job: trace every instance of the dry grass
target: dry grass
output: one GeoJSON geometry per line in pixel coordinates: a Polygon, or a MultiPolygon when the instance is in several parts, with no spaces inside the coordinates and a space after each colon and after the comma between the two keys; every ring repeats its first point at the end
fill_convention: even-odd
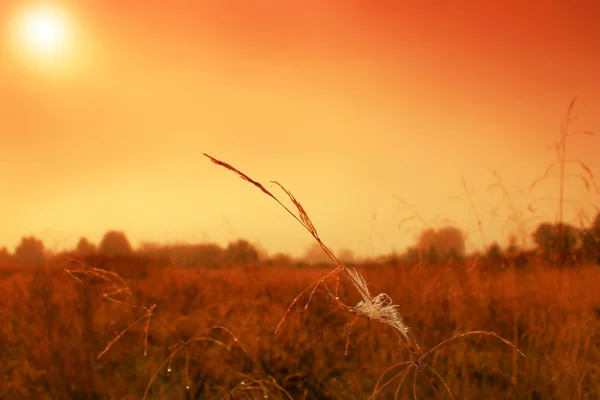
{"type": "MultiPolygon", "coordinates": [[[[271,181],[284,191],[297,210],[297,214],[291,211],[274,195],[261,184],[231,165],[204,153],[204,155],[214,163],[234,173],[244,180],[252,184],[273,199],[304,227],[311,235],[332,262],[336,268],[324,275],[316,282],[303,291],[295,298],[275,330],[276,334],[286,316],[294,305],[305,293],[310,292],[305,308],[307,309],[315,292],[320,286],[324,287],[330,297],[341,308],[356,314],[349,326],[347,340],[358,318],[364,316],[371,320],[378,321],[393,328],[401,343],[406,348],[410,360],[402,372],[386,382],[384,386],[391,384],[398,377],[400,381],[395,397],[397,398],[405,377],[409,370],[414,369],[413,396],[417,397],[416,383],[419,373],[423,375],[438,399],[442,397],[437,389],[434,380],[438,379],[449,396],[454,399],[452,392],[440,374],[426,360],[442,347],[456,339],[470,336],[483,335],[491,336],[512,347],[514,354],[525,356],[513,343],[494,332],[490,331],[473,330],[456,334],[450,338],[445,339],[427,351],[423,353],[416,338],[403,320],[399,311],[400,307],[394,304],[389,294],[383,293],[373,296],[368,287],[368,283],[356,269],[347,266],[337,258],[327,246],[321,240],[315,227],[310,218],[300,203],[289,190],[276,181],[271,181]],[[345,275],[362,299],[354,306],[347,306],[340,298],[337,292],[333,293],[327,286],[326,280],[334,276],[338,277],[341,273],[345,275]]],[[[370,398],[377,398],[381,390],[378,385],[370,398]]],[[[463,185],[470,201],[470,193],[463,178],[463,185]]],[[[475,207],[471,201],[471,208],[475,207]]],[[[348,347],[348,341],[346,347],[346,355],[348,347]]],[[[480,230],[483,235],[480,224],[480,230]]]]}
{"type": "MultiPolygon", "coordinates": [[[[188,352],[189,376],[186,380],[186,358],[182,352],[172,358],[171,373],[164,369],[158,373],[150,391],[150,398],[263,398],[288,398],[274,386],[279,385],[294,399],[364,399],[370,397],[381,376],[379,387],[407,366],[407,352],[398,347],[398,338],[387,326],[362,318],[356,321],[346,357],[347,327],[354,316],[338,311],[325,290],[318,290],[309,311],[294,307],[278,335],[272,333],[294,296],[320,277],[323,270],[295,270],[261,267],[251,271],[240,268],[224,270],[155,269],[144,278],[129,281],[131,289],[143,303],[158,304],[155,316],[187,341],[200,332],[230,348],[200,342],[188,352]],[[244,349],[237,346],[229,333],[211,330],[216,325],[231,327],[244,349]]],[[[430,348],[459,333],[482,327],[509,338],[513,330],[514,304],[518,304],[518,334],[520,347],[528,356],[519,360],[518,387],[511,385],[512,363],[509,349],[486,336],[471,337],[436,350],[428,364],[438,372],[456,398],[467,399],[496,398],[562,398],[595,399],[600,396],[600,269],[591,267],[565,271],[507,272],[493,277],[471,271],[466,282],[457,267],[447,266],[433,269],[368,268],[359,271],[374,286],[403,302],[403,316],[424,348],[430,348]],[[513,281],[519,281],[519,293],[514,292],[513,281]]],[[[150,378],[169,355],[176,340],[162,325],[153,322],[148,338],[148,356],[143,357],[144,324],[138,324],[120,338],[100,360],[95,360],[117,333],[145,314],[102,299],[102,288],[64,279],[64,272],[59,267],[40,270],[24,269],[13,273],[2,281],[0,344],[5,351],[0,361],[0,398],[78,398],[135,399],[143,397],[150,378]]],[[[404,384],[399,389],[399,398],[412,398],[413,389],[419,398],[436,397],[428,381],[421,376],[415,382],[413,369],[405,372],[404,384]]],[[[380,398],[392,398],[398,389],[398,381],[381,389],[380,398]]],[[[361,296],[341,285],[338,296],[358,302],[361,296]]],[[[436,388],[442,398],[449,398],[440,380],[436,380],[436,388]]]]}
{"type": "MultiPolygon", "coordinates": [[[[215,270],[154,267],[134,258],[121,261],[121,267],[142,273],[125,279],[110,268],[96,267],[75,258],[45,269],[0,268],[1,290],[9,300],[0,306],[0,315],[6,323],[0,330],[0,346],[9,350],[0,362],[0,398],[74,398],[91,399],[168,398],[277,399],[474,398],[600,398],[600,319],[599,268],[591,266],[561,271],[537,266],[529,270],[513,270],[488,275],[486,266],[456,262],[435,268],[375,266],[356,268],[345,265],[326,246],[299,201],[285,187],[274,181],[295,207],[295,213],[261,184],[231,165],[205,154],[212,162],[231,171],[276,201],[308,231],[335,266],[323,276],[322,270],[274,268],[269,266],[215,270]],[[76,281],[65,282],[60,272],[67,271],[76,281]],[[381,291],[373,296],[367,282],[381,291]],[[307,300],[302,310],[294,306],[303,299],[307,300]],[[400,299],[403,309],[393,303],[392,298],[400,299]],[[352,285],[339,285],[342,276],[352,285]],[[322,302],[311,301],[322,295],[322,302]],[[350,313],[341,313],[334,306],[350,313]]],[[[484,244],[486,240],[471,194],[463,178],[465,194],[484,244]]],[[[517,215],[517,225],[524,225],[524,219],[517,215]]]]}

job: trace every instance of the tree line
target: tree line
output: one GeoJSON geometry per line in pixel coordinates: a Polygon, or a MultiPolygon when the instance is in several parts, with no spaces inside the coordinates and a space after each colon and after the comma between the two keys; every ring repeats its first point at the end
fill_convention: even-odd
{"type": "MultiPolygon", "coordinates": [[[[511,237],[507,246],[503,247],[495,242],[482,252],[466,253],[466,235],[460,229],[450,226],[439,228],[427,228],[417,236],[416,243],[401,254],[394,254],[380,257],[378,261],[393,260],[397,263],[412,265],[420,263],[433,265],[476,258],[482,259],[490,266],[526,266],[534,259],[547,264],[574,265],[580,263],[600,263],[600,211],[588,226],[578,227],[566,224],[544,222],[538,225],[531,235],[534,248],[520,248],[515,237],[511,237]]],[[[327,264],[327,260],[319,246],[313,245],[306,250],[304,257],[294,259],[288,255],[280,253],[270,256],[246,240],[236,240],[223,247],[214,243],[186,244],[171,244],[145,243],[134,250],[123,231],[107,231],[97,246],[82,236],[74,249],[57,254],[53,253],[46,249],[42,241],[33,236],[23,237],[12,254],[5,248],[0,249],[0,263],[14,263],[28,265],[41,265],[58,256],[68,256],[84,259],[91,256],[114,257],[142,257],[158,264],[166,264],[187,267],[199,266],[213,268],[231,265],[247,265],[260,262],[276,265],[288,265],[327,264]]],[[[360,263],[354,256],[351,250],[343,249],[337,253],[343,262],[360,263]]]]}

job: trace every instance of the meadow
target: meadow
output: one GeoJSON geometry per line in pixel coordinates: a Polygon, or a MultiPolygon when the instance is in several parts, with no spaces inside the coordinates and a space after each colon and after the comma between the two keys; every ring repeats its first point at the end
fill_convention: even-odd
{"type": "MultiPolygon", "coordinates": [[[[353,264],[340,261],[322,241],[301,204],[279,184],[297,211],[293,212],[261,184],[230,165],[206,155],[214,163],[231,171],[272,198],[303,226],[332,263],[316,266],[281,258],[248,257],[254,250],[243,240],[223,250],[217,246],[183,247],[176,251],[202,250],[211,262],[176,262],[161,249],[151,246],[133,253],[122,233],[108,232],[105,237],[120,240],[129,253],[107,257],[103,252],[72,258],[68,253],[53,256],[48,264],[31,265],[7,264],[0,266],[0,317],[3,323],[0,329],[0,399],[350,399],[600,399],[600,269],[596,263],[571,262],[586,252],[571,253],[570,231],[558,223],[559,255],[567,256],[562,264],[544,262],[545,252],[523,252],[492,266],[493,257],[461,254],[412,262],[392,257],[353,264]]],[[[581,240],[577,251],[596,248],[599,216],[590,228],[578,230],[581,240]]],[[[24,238],[23,243],[39,250],[44,246],[34,238],[24,238]]],[[[18,261],[25,246],[14,252],[18,261]]]]}
{"type": "MultiPolygon", "coordinates": [[[[0,346],[0,399],[350,399],[600,399],[600,267],[576,260],[598,260],[600,210],[592,225],[578,229],[563,223],[564,171],[560,176],[559,210],[557,224],[541,224],[533,234],[538,246],[535,250],[506,251],[490,246],[483,258],[453,246],[441,259],[433,244],[420,248],[418,260],[407,263],[393,257],[354,265],[342,262],[321,240],[309,216],[290,191],[276,182],[293,205],[291,209],[262,185],[229,164],[204,154],[215,164],[230,171],[271,197],[305,228],[331,263],[319,266],[261,258],[245,240],[224,249],[208,244],[186,249],[210,255],[211,262],[175,262],[165,248],[150,246],[133,253],[123,233],[107,232],[95,256],[72,258],[67,253],[51,257],[52,263],[44,262],[43,244],[33,237],[25,238],[15,252],[15,261],[37,252],[38,265],[1,265],[0,346]],[[106,257],[108,238],[121,244],[126,253],[106,257]],[[555,263],[543,262],[553,255],[555,263]]],[[[498,176],[496,187],[501,189],[517,226],[525,223],[498,176]]],[[[569,129],[563,128],[554,165],[565,165],[564,151],[569,129]]],[[[443,234],[463,238],[458,230],[427,230],[421,238],[443,234]]],[[[580,163],[588,189],[594,176],[585,164],[580,163]]],[[[477,220],[471,193],[463,179],[468,204],[477,220]]],[[[81,240],[77,251],[94,246],[81,240]]],[[[5,260],[12,259],[5,249],[5,260]]]]}
{"type": "MultiPolygon", "coordinates": [[[[1,269],[0,336],[0,399],[142,399],[150,381],[148,399],[368,399],[379,385],[400,373],[409,356],[390,327],[367,318],[357,318],[348,339],[348,328],[355,315],[340,309],[323,287],[319,288],[305,311],[306,296],[293,307],[276,335],[275,329],[294,298],[329,270],[321,268],[298,268],[260,264],[213,269],[159,266],[140,259],[114,259],[110,269],[122,272],[137,304],[156,304],[152,320],[135,324],[121,336],[114,337],[144,315],[145,310],[105,299],[107,284],[99,278],[77,282],[64,271],[71,264],[64,260],[42,268],[5,266],[1,269]],[[194,339],[171,358],[175,345],[194,339]],[[147,328],[147,356],[144,352],[147,328]]],[[[476,330],[491,331],[512,341],[526,356],[519,356],[512,347],[492,336],[477,335],[454,339],[435,351],[425,361],[442,379],[427,379],[425,374],[406,371],[378,393],[379,398],[450,398],[473,399],[600,399],[600,268],[592,265],[565,269],[534,267],[492,273],[482,265],[456,262],[438,266],[367,265],[358,268],[372,288],[389,294],[424,351],[459,333],[476,330]]],[[[354,305],[360,297],[341,278],[338,297],[354,305]]],[[[335,277],[327,286],[336,287],[335,277]]]]}

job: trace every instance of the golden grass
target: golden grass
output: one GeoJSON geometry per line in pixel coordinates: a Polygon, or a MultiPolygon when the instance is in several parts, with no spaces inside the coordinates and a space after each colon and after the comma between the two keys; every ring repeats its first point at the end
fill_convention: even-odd
{"type": "MultiPolygon", "coordinates": [[[[454,261],[434,268],[376,266],[355,269],[342,263],[321,240],[307,213],[291,192],[275,181],[296,208],[296,214],[261,184],[229,164],[204,154],[214,163],[233,172],[276,201],[308,231],[335,266],[323,276],[321,270],[281,268],[266,265],[249,268],[204,269],[158,268],[141,259],[118,260],[129,276],[73,259],[66,259],[67,265],[31,269],[10,267],[0,268],[2,294],[10,300],[0,306],[0,316],[6,323],[0,330],[0,348],[8,349],[0,364],[0,398],[85,398],[89,399],[168,398],[278,399],[473,398],[600,398],[600,269],[593,266],[559,270],[541,267],[488,274],[484,265],[454,261]],[[61,269],[71,275],[79,286],[61,280],[61,269]],[[341,275],[349,280],[352,290],[339,285],[341,275]],[[311,313],[306,312],[314,297],[321,295],[324,301],[311,303],[311,313]],[[299,310],[294,305],[307,296],[305,307],[299,310]],[[372,296],[367,281],[380,292],[372,296]],[[402,309],[393,303],[392,298],[401,299],[402,309]],[[339,313],[334,306],[355,315],[339,313]]],[[[484,244],[486,239],[469,190],[463,178],[467,202],[474,215],[484,244]]]]}
{"type": "MultiPolygon", "coordinates": [[[[153,269],[147,276],[128,283],[141,302],[157,304],[156,314],[170,330],[157,323],[148,334],[148,355],[144,357],[144,324],[137,325],[121,337],[99,361],[95,359],[119,332],[145,313],[102,299],[102,288],[96,284],[81,286],[76,280],[65,280],[60,268],[13,270],[0,284],[3,300],[0,304],[0,345],[5,350],[0,362],[0,398],[104,398],[108,399],[141,398],[153,374],[171,353],[168,348],[179,343],[171,331],[186,340],[201,336],[223,343],[226,348],[205,343],[188,348],[188,377],[183,352],[171,357],[171,373],[164,369],[156,374],[149,398],[288,398],[278,385],[294,399],[312,398],[343,399],[366,398],[404,368],[408,353],[398,346],[398,337],[386,326],[363,318],[356,321],[347,355],[345,355],[347,329],[354,316],[338,311],[325,290],[317,290],[311,309],[293,308],[277,336],[272,333],[294,296],[320,277],[322,270],[259,267],[251,271],[239,268],[225,270],[153,269]],[[217,325],[229,327],[242,346],[237,346],[232,335],[212,329],[217,325]]],[[[485,336],[471,337],[436,350],[429,362],[457,399],[501,398],[563,398],[594,399],[600,396],[600,268],[590,266],[566,271],[546,270],[507,272],[493,277],[473,271],[463,275],[456,267],[444,266],[435,269],[374,267],[360,270],[369,283],[402,301],[404,318],[425,348],[431,348],[458,333],[482,328],[510,338],[517,313],[519,345],[528,357],[519,359],[518,386],[511,385],[512,365],[510,349],[485,336]],[[520,285],[517,294],[512,286],[515,280],[520,285]]],[[[404,384],[398,389],[398,381],[381,389],[380,397],[412,398],[414,389],[420,399],[436,396],[428,381],[421,377],[414,380],[414,370],[405,371],[404,384]]],[[[361,296],[341,286],[339,296],[358,301],[361,296]]],[[[441,398],[449,398],[439,379],[435,386],[441,398]]]]}
{"type": "MultiPolygon", "coordinates": [[[[513,348],[513,373],[512,382],[516,387],[517,361],[518,355],[525,356],[514,343],[492,331],[474,330],[458,333],[449,338],[445,339],[428,350],[423,352],[416,337],[404,322],[399,310],[400,306],[393,303],[392,299],[387,293],[383,292],[373,296],[364,277],[356,268],[348,267],[336,257],[333,253],[322,241],[313,223],[301,204],[289,190],[275,180],[271,182],[276,185],[286,194],[297,210],[297,214],[293,212],[274,195],[261,184],[231,165],[207,154],[203,153],[210,161],[234,173],[239,177],[255,186],[278,203],[289,214],[300,223],[313,238],[336,267],[300,293],[294,299],[276,328],[275,333],[279,330],[285,318],[295,303],[299,301],[304,294],[309,292],[308,301],[304,308],[308,308],[314,294],[319,287],[323,287],[329,296],[340,308],[356,315],[349,325],[348,330],[346,348],[346,356],[351,331],[359,317],[364,316],[371,320],[378,321],[392,328],[407,351],[410,362],[400,364],[407,365],[402,372],[386,382],[383,387],[378,387],[382,377],[370,398],[374,399],[378,397],[382,388],[393,383],[397,377],[400,381],[394,398],[398,398],[405,377],[409,370],[414,369],[413,396],[417,398],[417,390],[416,383],[420,373],[427,380],[436,397],[442,398],[434,383],[436,379],[440,381],[449,397],[454,398],[451,390],[439,373],[429,363],[428,359],[441,348],[456,339],[479,335],[492,336],[513,348]],[[339,276],[343,272],[361,298],[355,306],[349,306],[340,299],[337,287],[339,287],[339,276]],[[325,282],[332,277],[338,277],[335,293],[331,291],[325,282]]],[[[471,198],[466,183],[463,178],[464,188],[470,200],[471,198]]],[[[517,340],[515,331],[513,329],[513,341],[517,340]]],[[[472,200],[470,204],[473,209],[472,200]]]]}

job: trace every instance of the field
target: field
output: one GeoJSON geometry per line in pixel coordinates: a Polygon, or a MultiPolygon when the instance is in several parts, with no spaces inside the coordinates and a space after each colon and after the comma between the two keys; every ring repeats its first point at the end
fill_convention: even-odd
{"type": "MultiPolygon", "coordinates": [[[[43,268],[1,267],[0,338],[0,399],[140,399],[150,383],[148,398],[157,399],[366,399],[371,395],[387,368],[408,361],[408,354],[390,327],[361,316],[353,326],[345,356],[349,324],[355,315],[339,308],[323,289],[318,289],[306,311],[307,295],[293,307],[275,336],[275,329],[295,297],[328,270],[320,268],[300,268],[259,265],[219,269],[164,267],[142,264],[132,259],[105,266],[120,271],[140,305],[157,305],[147,327],[144,310],[108,300],[101,295],[108,289],[101,281],[88,279],[78,282],[65,272],[66,262],[43,268]],[[120,336],[114,337],[141,317],[140,321],[120,336]],[[146,326],[148,355],[144,356],[146,326]]],[[[457,338],[444,344],[424,361],[432,368],[416,375],[413,367],[379,392],[379,398],[450,398],[471,399],[600,399],[600,267],[588,266],[558,270],[541,266],[507,272],[485,273],[485,266],[445,265],[434,267],[368,266],[361,269],[373,293],[387,292],[425,351],[458,333],[476,330],[491,331],[516,344],[525,357],[494,336],[483,334],[457,338]]],[[[339,284],[339,299],[352,306],[360,299],[344,277],[339,284]]],[[[403,364],[383,375],[380,385],[402,371],[403,364]]],[[[337,285],[335,279],[327,284],[333,290],[337,285]]]]}

